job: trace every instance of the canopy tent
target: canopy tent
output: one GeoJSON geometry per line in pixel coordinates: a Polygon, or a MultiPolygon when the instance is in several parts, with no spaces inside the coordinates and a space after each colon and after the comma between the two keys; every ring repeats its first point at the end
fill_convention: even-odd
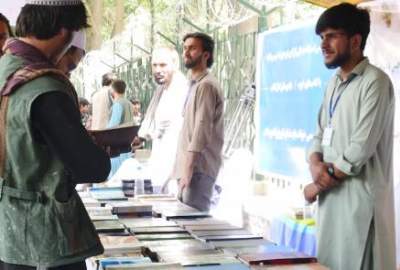
{"type": "Polygon", "coordinates": [[[362,2],[373,1],[371,0],[349,0],[345,1],[341,0],[305,0],[303,1],[307,2],[320,6],[328,8],[341,3],[343,2],[347,2],[353,4],[358,4],[362,2]]]}

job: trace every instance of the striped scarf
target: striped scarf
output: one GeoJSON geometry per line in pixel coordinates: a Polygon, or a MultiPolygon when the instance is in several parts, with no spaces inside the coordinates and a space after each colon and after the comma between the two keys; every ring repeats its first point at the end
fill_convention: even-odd
{"type": "Polygon", "coordinates": [[[0,96],[8,96],[23,85],[39,77],[46,76],[48,75],[65,83],[68,89],[68,93],[73,99],[76,105],[78,105],[77,95],[72,84],[71,83],[64,73],[57,69],[54,65],[43,53],[33,46],[18,39],[13,38],[7,40],[3,51],[23,59],[23,67],[11,74],[3,88],[0,91],[0,96]]]}

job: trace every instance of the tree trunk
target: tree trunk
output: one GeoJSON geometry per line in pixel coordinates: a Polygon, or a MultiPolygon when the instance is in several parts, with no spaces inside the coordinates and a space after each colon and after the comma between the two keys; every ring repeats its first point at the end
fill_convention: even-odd
{"type": "Polygon", "coordinates": [[[124,27],[124,20],[125,16],[124,7],[124,0],[116,0],[115,5],[115,21],[113,35],[111,36],[114,36],[122,32],[124,27]]]}
{"type": "Polygon", "coordinates": [[[102,34],[103,16],[103,1],[93,0],[91,1],[90,2],[90,7],[92,22],[91,33],[90,46],[89,48],[93,49],[97,49],[101,47],[102,41],[102,37],[101,32],[102,34]]]}

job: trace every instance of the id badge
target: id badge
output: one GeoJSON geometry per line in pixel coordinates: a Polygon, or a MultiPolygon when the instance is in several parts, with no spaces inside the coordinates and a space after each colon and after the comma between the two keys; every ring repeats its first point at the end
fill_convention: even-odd
{"type": "Polygon", "coordinates": [[[334,131],[332,127],[330,126],[329,126],[325,128],[323,134],[322,145],[325,146],[330,146],[332,142],[333,134],[334,131]]]}

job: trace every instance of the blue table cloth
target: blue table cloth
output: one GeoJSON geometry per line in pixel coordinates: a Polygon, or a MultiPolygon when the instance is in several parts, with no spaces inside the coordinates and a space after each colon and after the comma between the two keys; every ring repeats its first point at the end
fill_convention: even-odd
{"type": "Polygon", "coordinates": [[[291,248],[296,251],[301,252],[308,255],[316,256],[316,244],[315,225],[310,225],[305,222],[303,222],[290,218],[283,217],[275,219],[271,222],[270,239],[279,245],[283,245],[291,248]]]}

